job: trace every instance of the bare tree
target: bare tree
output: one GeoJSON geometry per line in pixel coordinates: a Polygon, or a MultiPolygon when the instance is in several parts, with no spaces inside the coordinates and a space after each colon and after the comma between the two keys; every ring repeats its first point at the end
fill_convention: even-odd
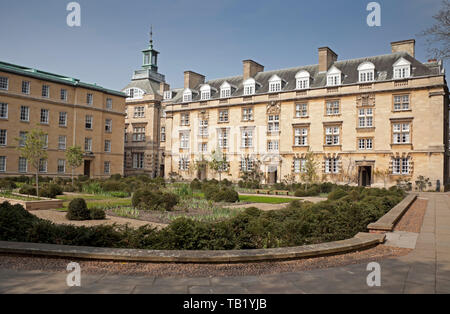
{"type": "Polygon", "coordinates": [[[437,14],[432,17],[435,19],[435,24],[418,35],[426,37],[428,47],[428,51],[432,56],[436,58],[445,60],[450,58],[450,0],[442,0],[442,7],[437,14]]]}

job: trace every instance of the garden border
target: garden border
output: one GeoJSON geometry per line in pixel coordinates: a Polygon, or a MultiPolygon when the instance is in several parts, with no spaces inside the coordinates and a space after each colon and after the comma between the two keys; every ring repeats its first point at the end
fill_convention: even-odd
{"type": "MultiPolygon", "coordinates": [[[[28,211],[55,209],[63,207],[63,200],[47,198],[43,197],[38,197],[41,199],[31,200],[21,200],[10,198],[0,196],[0,203],[8,202],[12,205],[17,205],[17,204],[21,205],[28,211]]],[[[28,195],[17,193],[11,193],[18,196],[34,198],[35,196],[28,195]]]]}
{"type": "Polygon", "coordinates": [[[354,237],[349,239],[325,243],[293,247],[266,249],[244,250],[197,251],[181,250],[157,250],[123,249],[77,246],[72,246],[51,244],[18,242],[0,241],[0,253],[27,255],[61,257],[67,257],[85,259],[142,262],[177,263],[219,263],[242,262],[252,262],[295,259],[316,257],[320,256],[345,253],[369,248],[384,242],[385,238],[385,234],[367,233],[359,233],[354,237]]]}
{"type": "Polygon", "coordinates": [[[382,233],[391,232],[394,228],[396,224],[406,212],[418,197],[418,193],[411,193],[399,203],[377,221],[373,223],[370,223],[367,227],[370,233],[382,233]]]}

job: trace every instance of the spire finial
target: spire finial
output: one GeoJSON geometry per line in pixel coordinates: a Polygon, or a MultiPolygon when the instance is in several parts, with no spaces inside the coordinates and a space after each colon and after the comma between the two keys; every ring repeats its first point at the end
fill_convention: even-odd
{"type": "Polygon", "coordinates": [[[152,26],[151,24],[150,35],[150,48],[153,48],[153,33],[152,26]]]}

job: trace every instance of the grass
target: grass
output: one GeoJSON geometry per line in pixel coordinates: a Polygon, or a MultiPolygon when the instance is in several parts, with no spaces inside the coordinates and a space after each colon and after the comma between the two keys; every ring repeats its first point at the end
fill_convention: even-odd
{"type": "Polygon", "coordinates": [[[239,198],[241,202],[259,203],[276,204],[290,203],[293,199],[289,198],[275,197],[255,195],[239,195],[239,198]]]}
{"type": "Polygon", "coordinates": [[[13,192],[9,192],[3,191],[5,192],[0,192],[0,197],[23,201],[35,201],[40,200],[40,198],[32,196],[22,196],[11,193],[13,192]]]}
{"type": "Polygon", "coordinates": [[[62,195],[56,197],[59,199],[64,200],[63,205],[66,210],[70,202],[70,201],[76,198],[81,198],[85,199],[87,204],[88,208],[96,207],[100,207],[106,209],[121,207],[127,207],[131,206],[131,198],[121,198],[103,195],[62,195]]]}

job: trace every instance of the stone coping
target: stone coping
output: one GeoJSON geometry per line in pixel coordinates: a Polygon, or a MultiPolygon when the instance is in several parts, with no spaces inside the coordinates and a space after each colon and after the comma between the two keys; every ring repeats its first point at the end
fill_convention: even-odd
{"type": "Polygon", "coordinates": [[[412,203],[416,200],[418,195],[415,193],[411,193],[399,203],[377,221],[368,225],[368,228],[371,233],[380,233],[389,232],[393,230],[396,224],[407,210],[408,210],[412,203]]]}
{"type": "Polygon", "coordinates": [[[27,255],[62,257],[70,257],[86,259],[123,261],[144,262],[187,263],[218,263],[241,262],[250,262],[282,260],[305,258],[344,253],[369,248],[384,242],[385,238],[385,234],[365,233],[358,233],[354,238],[344,240],[305,246],[268,249],[243,250],[198,251],[178,250],[151,250],[129,249],[120,249],[78,246],[72,246],[49,244],[16,242],[0,241],[0,253],[5,253],[27,255]]]}
{"type": "MultiPolygon", "coordinates": [[[[21,200],[10,198],[4,197],[0,197],[0,203],[8,202],[12,205],[21,204],[27,211],[37,210],[54,209],[63,207],[63,200],[40,197],[33,200],[21,200]]],[[[34,198],[35,196],[26,195],[17,193],[12,193],[13,195],[31,198],[34,198]]]]}

